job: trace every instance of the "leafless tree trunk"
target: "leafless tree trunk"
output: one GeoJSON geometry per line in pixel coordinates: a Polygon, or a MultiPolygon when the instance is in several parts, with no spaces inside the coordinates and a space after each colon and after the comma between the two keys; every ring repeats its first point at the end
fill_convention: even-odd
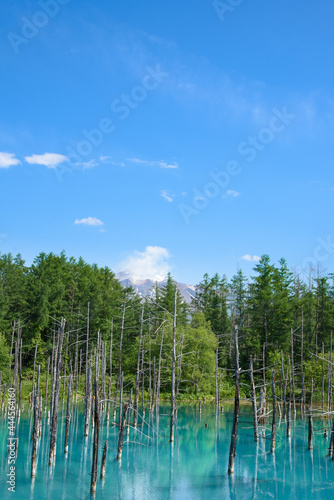
{"type": "Polygon", "coordinates": [[[93,453],[92,465],[91,476],[91,486],[90,490],[91,494],[96,493],[97,471],[98,458],[99,440],[99,406],[98,385],[97,378],[96,376],[94,386],[94,397],[95,401],[94,410],[94,430],[93,453]]]}
{"type": "Polygon", "coordinates": [[[67,396],[66,417],[65,441],[64,452],[66,455],[68,452],[68,448],[69,428],[71,415],[70,414],[70,410],[71,390],[72,378],[72,374],[70,374],[68,379],[67,396]]]}
{"type": "Polygon", "coordinates": [[[272,427],[271,442],[271,446],[270,450],[272,454],[275,450],[276,430],[276,403],[275,382],[275,378],[274,369],[272,372],[272,387],[273,407],[272,427]]]}
{"type": "Polygon", "coordinates": [[[90,417],[91,403],[92,378],[92,362],[90,358],[88,365],[88,367],[86,367],[86,373],[87,381],[86,385],[85,404],[85,414],[84,433],[84,437],[88,436],[89,430],[90,417]]]}
{"type": "Polygon", "coordinates": [[[117,451],[117,460],[120,460],[122,456],[123,445],[124,437],[125,426],[128,408],[128,404],[125,404],[123,414],[119,428],[118,446],[117,451]]]}
{"type": "Polygon", "coordinates": [[[308,421],[308,449],[311,450],[313,449],[313,429],[312,410],[313,390],[313,379],[312,377],[311,384],[310,403],[308,421]]]}
{"type": "Polygon", "coordinates": [[[172,357],[172,364],[171,387],[171,407],[170,430],[170,442],[174,442],[174,434],[176,406],[175,387],[175,377],[176,355],[176,324],[177,302],[177,291],[175,286],[174,303],[173,328],[173,334],[172,357]]]}
{"type": "Polygon", "coordinates": [[[258,426],[257,409],[256,396],[256,392],[254,380],[253,368],[253,364],[252,357],[250,359],[250,374],[251,378],[252,398],[253,413],[254,425],[254,441],[258,443],[258,426]]]}
{"type": "Polygon", "coordinates": [[[59,331],[58,350],[56,364],[56,369],[55,392],[53,410],[51,425],[51,432],[49,454],[49,465],[53,465],[55,459],[56,451],[57,429],[57,423],[59,407],[60,380],[60,372],[63,340],[65,329],[65,321],[62,317],[59,331]]]}
{"type": "Polygon", "coordinates": [[[138,347],[137,364],[136,375],[135,388],[134,409],[134,427],[137,427],[138,417],[139,396],[140,374],[140,360],[141,348],[142,340],[143,326],[143,322],[144,308],[142,308],[141,318],[140,323],[139,342],[138,347]]]}
{"type": "Polygon", "coordinates": [[[40,422],[39,394],[40,378],[40,365],[38,365],[37,380],[37,388],[35,384],[33,389],[34,397],[34,422],[33,427],[32,448],[32,452],[31,473],[31,477],[36,477],[37,457],[37,448],[39,432],[40,422]]]}
{"type": "Polygon", "coordinates": [[[234,413],[233,424],[230,447],[229,458],[228,474],[234,474],[234,470],[236,450],[237,438],[238,427],[239,413],[239,405],[240,401],[239,396],[239,378],[240,374],[239,365],[238,335],[238,328],[239,327],[235,326],[234,336],[235,356],[235,376],[236,380],[235,385],[235,400],[234,413]]]}
{"type": "Polygon", "coordinates": [[[106,440],[104,445],[103,452],[101,467],[101,478],[104,478],[105,476],[106,466],[105,466],[107,454],[108,446],[108,441],[106,440]]]}

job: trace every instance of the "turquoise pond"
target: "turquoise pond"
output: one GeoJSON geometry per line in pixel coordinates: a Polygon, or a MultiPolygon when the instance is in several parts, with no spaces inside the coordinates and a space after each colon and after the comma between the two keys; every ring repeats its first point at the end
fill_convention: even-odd
{"type": "MultiPolygon", "coordinates": [[[[269,452],[271,425],[262,427],[263,434],[258,445],[254,444],[251,408],[245,404],[241,409],[234,477],[227,476],[228,457],[234,406],[225,403],[225,414],[216,414],[214,405],[204,405],[200,416],[197,405],[185,404],[179,406],[176,438],[173,447],[169,442],[169,425],[168,406],[160,406],[159,417],[146,415],[146,421],[139,426],[137,434],[132,428],[125,442],[121,462],[115,461],[117,442],[117,430],[111,424],[108,431],[105,421],[101,418],[99,461],[100,466],[103,442],[108,438],[108,452],[105,481],[98,476],[96,499],[113,499],[149,500],[158,499],[234,499],[239,500],[260,498],[325,500],[334,498],[334,462],[328,458],[328,439],[324,438],[323,428],[329,425],[328,421],[314,420],[315,435],[313,452],[307,449],[307,421],[297,417],[292,424],[292,440],[285,438],[285,422],[278,425],[275,455],[269,452]]],[[[9,471],[6,448],[8,433],[6,420],[2,419],[0,424],[1,434],[1,499],[89,499],[91,462],[92,434],[85,440],[83,436],[83,414],[80,406],[73,414],[70,431],[69,456],[65,457],[63,450],[65,427],[63,418],[59,418],[56,464],[54,470],[48,467],[49,428],[43,416],[43,429],[38,451],[37,475],[33,482],[30,477],[32,420],[26,414],[22,413],[19,424],[19,447],[16,462],[16,492],[7,491],[6,475],[9,471]]]]}

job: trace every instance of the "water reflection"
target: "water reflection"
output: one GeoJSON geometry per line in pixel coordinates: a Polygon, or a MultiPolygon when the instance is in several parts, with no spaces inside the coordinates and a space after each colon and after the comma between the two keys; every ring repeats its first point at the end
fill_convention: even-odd
{"type": "MultiPolygon", "coordinates": [[[[108,499],[118,498],[136,500],[187,499],[204,500],[226,499],[285,498],[326,500],[333,497],[334,462],[328,456],[328,439],[324,438],[324,421],[314,418],[314,450],[308,450],[307,434],[308,428],[305,418],[291,417],[291,437],[286,439],[286,424],[283,418],[278,422],[275,454],[270,453],[270,422],[259,427],[259,442],[255,444],[251,424],[251,408],[246,406],[241,408],[238,443],[234,477],[227,476],[228,457],[232,423],[233,407],[226,404],[224,414],[213,405],[203,404],[200,413],[198,405],[179,405],[174,444],[169,443],[169,406],[161,405],[145,415],[147,420],[139,419],[137,429],[133,428],[131,418],[128,436],[125,437],[122,461],[115,461],[118,427],[111,422],[107,424],[105,414],[101,415],[101,443],[108,440],[108,450],[105,481],[100,479],[100,470],[98,470],[97,498],[108,499]]],[[[64,455],[63,442],[64,434],[62,417],[60,417],[55,468],[48,467],[49,428],[46,414],[43,419],[42,432],[38,447],[37,475],[33,482],[30,477],[32,420],[30,415],[22,413],[19,428],[19,446],[17,460],[17,484],[16,499],[58,499],[89,498],[92,442],[92,432],[87,438],[83,438],[83,414],[81,408],[74,407],[70,426],[69,455],[64,455]]],[[[1,421],[1,479],[7,474],[6,425],[1,421]]],[[[101,444],[99,458],[100,467],[103,446],[101,444]]],[[[10,498],[7,491],[1,498],[10,498]]]]}

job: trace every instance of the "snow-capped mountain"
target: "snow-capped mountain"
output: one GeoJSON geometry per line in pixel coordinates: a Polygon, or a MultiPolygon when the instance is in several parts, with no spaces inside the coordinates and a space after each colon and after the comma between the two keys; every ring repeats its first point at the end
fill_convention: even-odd
{"type": "MultiPolygon", "coordinates": [[[[116,277],[120,282],[123,286],[131,286],[141,297],[148,296],[154,297],[154,289],[156,281],[149,279],[138,280],[133,278],[126,272],[121,272],[116,274],[116,277]]],[[[196,287],[192,285],[177,282],[177,286],[183,298],[186,303],[190,303],[192,298],[196,293],[196,287]]],[[[158,286],[162,286],[166,284],[166,280],[158,281],[158,286]]]]}

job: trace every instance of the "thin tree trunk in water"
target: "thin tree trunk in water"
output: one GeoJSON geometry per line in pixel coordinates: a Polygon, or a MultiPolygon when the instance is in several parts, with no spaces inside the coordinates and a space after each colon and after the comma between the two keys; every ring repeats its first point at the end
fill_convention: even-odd
{"type": "Polygon", "coordinates": [[[302,386],[301,403],[301,409],[302,413],[305,413],[305,388],[304,373],[302,373],[302,386]]]}
{"type": "Polygon", "coordinates": [[[18,403],[18,416],[20,416],[21,408],[21,398],[22,378],[22,338],[20,334],[19,343],[19,384],[18,403]]]}
{"type": "Polygon", "coordinates": [[[310,404],[309,410],[308,425],[308,449],[311,450],[313,449],[313,429],[312,410],[313,390],[313,379],[312,377],[311,384],[310,404]]]}
{"type": "Polygon", "coordinates": [[[40,421],[39,397],[40,373],[40,365],[38,365],[37,380],[37,386],[38,387],[34,386],[34,422],[33,427],[32,450],[31,474],[31,478],[36,476],[37,456],[37,446],[39,433],[40,421]]]}
{"type": "Polygon", "coordinates": [[[36,342],[34,358],[33,373],[33,389],[35,386],[35,373],[36,363],[38,347],[38,343],[36,342]]]}
{"type": "Polygon", "coordinates": [[[158,370],[157,383],[157,387],[156,404],[158,408],[160,401],[160,393],[161,369],[162,353],[163,343],[164,329],[164,325],[162,329],[162,334],[160,347],[159,358],[158,370]]]}
{"type": "Polygon", "coordinates": [[[183,347],[184,335],[184,331],[181,340],[181,342],[180,353],[178,357],[177,368],[177,376],[176,393],[176,397],[178,396],[181,379],[182,367],[182,357],[183,347]]]}
{"type": "Polygon", "coordinates": [[[303,319],[303,307],[302,309],[301,328],[301,372],[302,386],[301,403],[301,407],[303,414],[305,411],[305,394],[304,375],[303,363],[304,343],[304,338],[303,319]]]}
{"type": "Polygon", "coordinates": [[[69,431],[70,417],[71,419],[70,410],[71,390],[72,378],[72,374],[70,374],[68,379],[67,396],[66,417],[65,439],[64,453],[67,454],[68,452],[68,445],[69,431]]]}
{"type": "Polygon", "coordinates": [[[283,353],[282,349],[281,352],[281,365],[282,383],[282,390],[283,414],[283,418],[286,418],[286,382],[284,370],[283,353]]]}
{"type": "Polygon", "coordinates": [[[64,401],[65,395],[66,379],[66,361],[64,364],[63,385],[62,400],[62,413],[64,410],[64,401]]]}
{"type": "Polygon", "coordinates": [[[122,349],[124,330],[125,317],[126,303],[126,298],[125,296],[124,300],[122,317],[121,330],[120,338],[119,355],[119,360],[118,373],[119,377],[121,377],[121,373],[122,357],[122,349]]]}
{"type": "Polygon", "coordinates": [[[92,362],[90,358],[88,365],[86,369],[86,373],[87,381],[86,385],[85,404],[85,415],[84,432],[84,436],[87,437],[89,432],[90,415],[91,405],[91,401],[92,379],[92,362]]]}
{"type": "Polygon", "coordinates": [[[256,396],[256,392],[254,380],[253,368],[253,364],[252,357],[250,359],[250,374],[251,378],[252,398],[253,413],[254,425],[254,441],[258,443],[258,426],[257,409],[256,396]]]}
{"type": "MultiPolygon", "coordinates": [[[[332,388],[333,382],[333,372],[331,367],[331,376],[330,391],[330,395],[329,408],[331,408],[332,404],[332,392],[333,386],[332,388]]],[[[332,368],[332,332],[331,330],[330,348],[330,365],[332,368]]]]}
{"type": "Polygon", "coordinates": [[[112,377],[112,355],[113,337],[113,318],[111,321],[110,344],[110,349],[109,354],[110,360],[110,371],[109,375],[111,379],[112,377]]]}
{"type": "Polygon", "coordinates": [[[78,340],[78,331],[77,329],[76,338],[75,357],[74,375],[75,381],[76,386],[75,391],[73,389],[72,404],[73,406],[74,399],[75,397],[75,402],[77,402],[77,394],[78,380],[79,366],[78,368],[79,360],[78,340]]]}
{"type": "Polygon", "coordinates": [[[142,308],[141,318],[140,325],[139,344],[138,347],[137,364],[136,373],[135,390],[134,407],[134,427],[137,427],[138,417],[139,396],[140,374],[140,362],[141,346],[142,342],[143,322],[144,308],[142,308]]]}
{"type": "Polygon", "coordinates": [[[55,344],[55,327],[54,325],[53,334],[53,343],[52,347],[51,366],[50,375],[51,379],[50,400],[50,418],[52,421],[53,409],[54,396],[55,378],[55,359],[56,355],[55,344]]]}
{"type": "Polygon", "coordinates": [[[228,474],[234,474],[234,470],[236,450],[237,438],[238,427],[239,413],[239,405],[240,401],[239,396],[239,361],[238,338],[238,328],[239,327],[235,326],[234,336],[235,354],[235,375],[236,379],[235,392],[235,402],[234,411],[233,426],[232,431],[230,448],[229,457],[228,474]]]}
{"type": "Polygon", "coordinates": [[[132,406],[132,399],[133,395],[132,388],[130,392],[129,405],[129,409],[127,417],[126,434],[128,436],[129,436],[130,426],[130,418],[131,414],[130,410],[132,406]]]}
{"type": "Polygon", "coordinates": [[[107,407],[107,411],[106,420],[109,425],[110,417],[110,411],[111,389],[111,377],[109,377],[108,394],[107,407]]]}
{"type": "Polygon", "coordinates": [[[121,410],[123,402],[123,372],[121,373],[120,386],[120,404],[119,421],[119,425],[121,422],[121,410]]]}
{"type": "Polygon", "coordinates": [[[260,388],[259,404],[258,417],[258,422],[261,423],[266,423],[266,415],[265,417],[266,411],[266,386],[260,388]]]}
{"type": "Polygon", "coordinates": [[[322,364],[322,411],[324,411],[324,380],[325,368],[324,351],[324,343],[322,343],[322,359],[323,357],[322,364]]]}
{"type": "Polygon", "coordinates": [[[144,351],[145,337],[143,337],[142,348],[142,361],[141,365],[142,381],[142,415],[144,418],[145,414],[145,408],[144,389],[145,378],[144,369],[144,351]]]}
{"type": "Polygon", "coordinates": [[[291,373],[291,369],[290,356],[288,359],[288,363],[289,383],[289,399],[287,411],[287,422],[286,435],[287,437],[291,437],[291,394],[292,390],[291,385],[291,380],[292,376],[291,373]]]}
{"type": "Polygon", "coordinates": [[[329,452],[329,456],[333,458],[334,461],[334,457],[334,439],[334,417],[333,419],[331,433],[330,437],[329,452]]]}
{"type": "Polygon", "coordinates": [[[47,405],[48,389],[49,372],[50,366],[50,357],[48,358],[47,375],[46,382],[45,399],[45,412],[47,409],[47,405]]]}
{"type": "Polygon", "coordinates": [[[172,357],[172,363],[171,386],[171,407],[170,430],[170,442],[174,442],[174,438],[175,416],[176,407],[175,388],[175,377],[176,355],[176,323],[177,301],[177,294],[176,287],[175,285],[174,304],[173,327],[173,334],[172,357]]]}
{"type": "Polygon", "coordinates": [[[79,359],[78,376],[76,383],[76,388],[75,401],[77,404],[77,398],[78,388],[80,385],[81,374],[82,362],[82,349],[80,349],[79,359]]]}
{"type": "Polygon", "coordinates": [[[18,344],[16,341],[14,345],[15,351],[14,363],[13,382],[13,386],[15,390],[16,395],[17,394],[18,386],[18,344]]]}
{"type": "Polygon", "coordinates": [[[155,405],[156,389],[157,382],[156,373],[156,359],[154,356],[153,365],[153,383],[152,400],[152,412],[153,410],[155,405]]]}
{"type": "Polygon", "coordinates": [[[96,492],[97,472],[98,457],[99,441],[99,403],[98,388],[97,377],[94,384],[94,397],[95,401],[94,410],[94,431],[93,454],[92,464],[91,477],[91,486],[90,491],[92,495],[96,492]]]}
{"type": "Polygon", "coordinates": [[[291,327],[291,368],[292,378],[291,376],[292,384],[292,391],[293,403],[293,407],[294,415],[296,415],[295,395],[295,387],[294,368],[294,350],[293,331],[291,327]]]}
{"type": "Polygon", "coordinates": [[[219,404],[218,391],[218,360],[219,342],[219,337],[217,337],[216,356],[215,375],[215,403],[217,409],[219,404]]]}
{"type": "Polygon", "coordinates": [[[107,454],[108,446],[108,441],[106,440],[104,445],[103,452],[101,467],[101,475],[100,473],[101,478],[104,478],[105,476],[106,466],[105,466],[107,454]]]}
{"type": "Polygon", "coordinates": [[[65,327],[65,319],[62,317],[61,321],[59,333],[58,348],[56,367],[55,393],[54,401],[52,418],[51,427],[51,432],[49,454],[49,466],[53,465],[55,459],[56,451],[57,429],[57,423],[59,406],[60,384],[60,367],[61,363],[62,349],[65,327]]]}
{"type": "Polygon", "coordinates": [[[117,453],[117,460],[120,460],[122,456],[123,445],[125,426],[128,408],[128,404],[125,404],[123,414],[120,425],[119,430],[118,444],[117,453]]]}
{"type": "MultiPolygon", "coordinates": [[[[86,430],[86,422],[88,418],[88,426],[90,417],[87,413],[87,405],[88,403],[87,398],[89,393],[90,395],[91,391],[91,386],[92,382],[91,377],[91,372],[89,375],[89,368],[91,368],[91,362],[88,358],[89,352],[89,333],[90,313],[90,304],[88,301],[87,310],[87,314],[86,337],[86,356],[85,379],[85,419],[84,436],[88,436],[88,427],[86,430]],[[89,376],[90,378],[90,390],[89,387],[89,376]]],[[[89,413],[90,409],[88,412],[89,413]]]]}
{"type": "Polygon", "coordinates": [[[15,333],[16,323],[14,320],[14,324],[12,328],[11,346],[10,351],[10,355],[9,370],[11,373],[11,368],[13,352],[14,341],[15,333]]]}
{"type": "Polygon", "coordinates": [[[149,356],[149,388],[148,392],[149,400],[149,410],[151,413],[152,409],[152,378],[151,359],[151,340],[150,327],[150,323],[149,321],[148,330],[148,334],[149,348],[148,352],[149,356]]]}
{"type": "Polygon", "coordinates": [[[276,402],[275,383],[275,378],[274,369],[272,372],[272,385],[273,409],[272,426],[271,445],[271,446],[270,450],[272,454],[275,450],[276,429],[276,402]]]}
{"type": "Polygon", "coordinates": [[[328,375],[327,392],[327,410],[329,413],[330,409],[330,395],[331,377],[331,365],[328,365],[328,375]]]}
{"type": "Polygon", "coordinates": [[[113,409],[113,419],[115,422],[116,418],[117,406],[118,390],[119,392],[120,378],[118,374],[117,376],[116,389],[114,402],[113,409]]]}

